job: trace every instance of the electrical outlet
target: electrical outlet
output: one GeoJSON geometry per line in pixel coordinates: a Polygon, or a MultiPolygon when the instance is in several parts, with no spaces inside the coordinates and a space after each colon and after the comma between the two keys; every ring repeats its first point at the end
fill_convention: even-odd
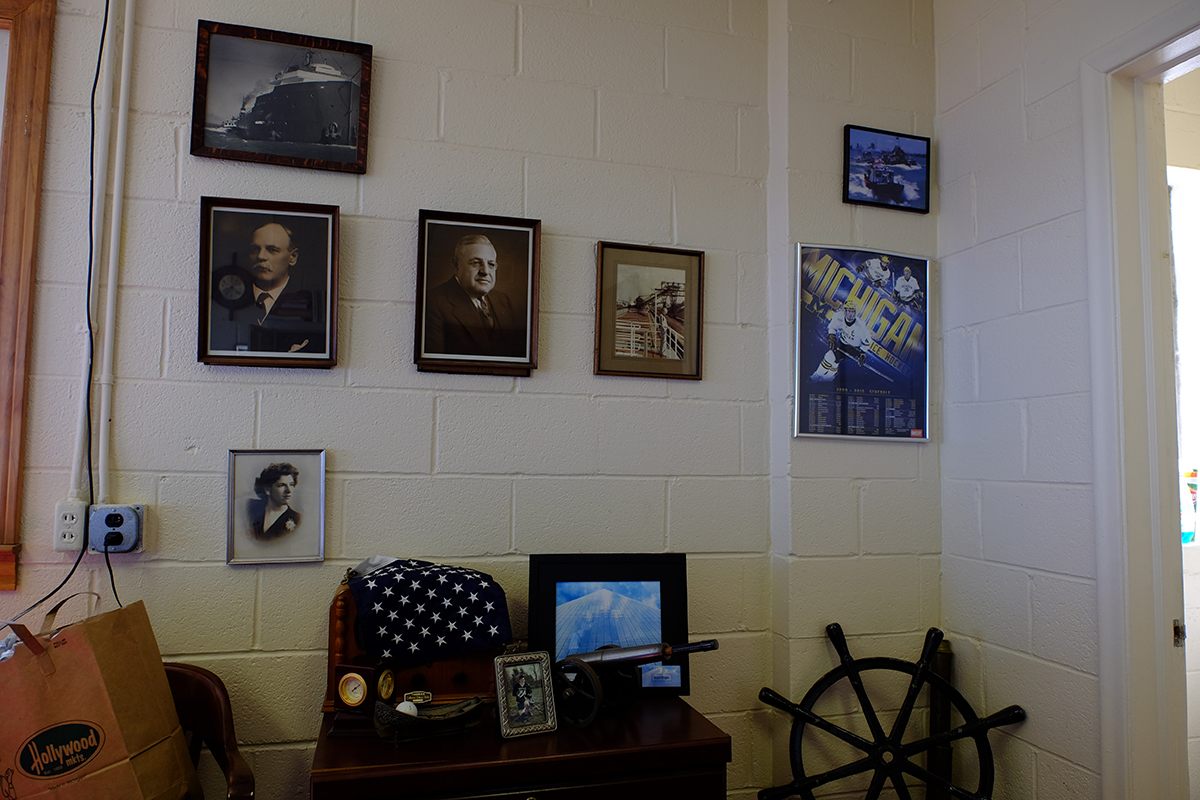
{"type": "Polygon", "coordinates": [[[55,504],[53,534],[53,550],[61,552],[77,552],[82,546],[84,535],[84,522],[87,511],[87,504],[81,500],[68,500],[59,501],[55,504]]]}
{"type": "Polygon", "coordinates": [[[89,510],[89,551],[97,553],[122,553],[142,551],[142,522],[144,511],[144,505],[125,505],[105,504],[91,506],[89,510]]]}

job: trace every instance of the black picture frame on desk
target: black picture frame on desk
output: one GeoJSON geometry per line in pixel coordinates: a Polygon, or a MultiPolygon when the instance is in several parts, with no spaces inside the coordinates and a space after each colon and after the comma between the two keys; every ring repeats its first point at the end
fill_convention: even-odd
{"type": "MultiPolygon", "coordinates": [[[[688,642],[686,567],[686,555],[679,553],[651,554],[531,554],[529,565],[529,649],[546,650],[554,663],[571,654],[591,651],[607,644],[626,646],[664,642],[675,646],[688,642]],[[580,621],[589,619],[585,628],[580,621]]],[[[655,664],[641,665],[643,691],[669,695],[686,695],[690,693],[689,659],[685,653],[655,664]]]]}

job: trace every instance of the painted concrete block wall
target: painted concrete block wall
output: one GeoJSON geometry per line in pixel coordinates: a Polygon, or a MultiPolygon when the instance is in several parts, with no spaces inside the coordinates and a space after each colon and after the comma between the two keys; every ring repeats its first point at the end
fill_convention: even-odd
{"type": "Polygon", "coordinates": [[[984,712],[1018,702],[1032,713],[1025,725],[997,734],[998,797],[1038,800],[1100,797],[1096,571],[1092,492],[1089,341],[1083,209],[1083,139],[1079,76],[1083,56],[1177,4],[1168,0],[1129,3],[1116,0],[993,0],[975,3],[940,0],[936,4],[938,178],[941,194],[938,240],[942,267],[941,319],[945,348],[945,427],[942,447],[943,617],[948,633],[958,639],[959,673],[984,712]]]}
{"type": "MultiPolygon", "coordinates": [[[[856,654],[916,658],[926,629],[940,621],[939,576],[941,529],[939,446],[940,344],[931,330],[931,442],[922,444],[791,437],[795,266],[795,242],[883,249],[933,258],[936,251],[936,196],[930,217],[841,203],[843,125],[850,123],[924,135],[932,134],[934,105],[933,7],[928,0],[841,2],[794,0],[786,3],[787,35],[771,30],[772,44],[787,48],[786,91],[772,95],[772,114],[780,107],[783,117],[771,125],[787,125],[787,152],[771,151],[772,180],[786,181],[787,212],[772,232],[772,379],[786,375],[786,387],[773,383],[772,435],[788,449],[772,466],[775,668],[776,688],[796,699],[838,661],[823,632],[829,622],[841,623],[856,654]]],[[[775,715],[776,781],[782,782],[790,776],[784,743],[790,718],[775,715]]],[[[932,265],[934,303],[938,295],[936,263],[932,265]]],[[[853,789],[847,781],[829,789],[853,789]]]]}
{"type": "MultiPolygon", "coordinates": [[[[490,570],[508,590],[516,630],[525,631],[528,552],[688,551],[691,631],[721,640],[719,652],[695,659],[692,702],[734,737],[733,795],[747,797],[770,780],[766,724],[755,692],[770,680],[765,226],[766,118],[766,0],[532,0],[269,0],[253,3],[156,0],[139,4],[114,396],[114,498],[148,503],[147,553],[114,561],[123,600],[145,599],[165,655],[212,668],[230,687],[237,723],[265,799],[303,797],[323,686],[326,608],[345,569],[375,552],[450,561],[490,570]],[[194,158],[187,151],[197,17],[370,42],[375,53],[369,171],[358,176],[194,158]],[[334,203],[343,209],[339,366],[329,371],[217,368],[195,363],[198,202],[202,194],[334,203]],[[540,368],[528,379],[419,374],[412,364],[417,215],[420,208],[537,217],[543,221],[540,368]],[[592,376],[595,240],[602,239],[700,248],[707,252],[703,382],[677,382],[592,376]],[[328,452],[326,561],[322,564],[230,567],[224,563],[226,455],[230,448],[325,448],[328,452]]],[[[52,503],[65,494],[77,401],[86,220],[86,105],[98,28],[99,0],[59,3],[34,327],[19,591],[0,598],[0,619],[33,601],[65,574],[69,560],[50,549],[52,503]]],[[[108,594],[103,564],[89,559],[71,585],[108,594]]]]}
{"type": "Polygon", "coordinates": [[[1200,170],[1200,73],[1192,71],[1164,85],[1168,164],[1200,170]]]}

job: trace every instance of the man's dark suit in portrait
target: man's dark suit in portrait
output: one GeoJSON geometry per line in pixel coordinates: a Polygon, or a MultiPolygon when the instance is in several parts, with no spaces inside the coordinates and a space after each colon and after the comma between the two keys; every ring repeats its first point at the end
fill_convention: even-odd
{"type": "Polygon", "coordinates": [[[496,356],[522,358],[526,356],[526,320],[516,311],[510,297],[494,290],[498,265],[496,251],[488,238],[480,234],[471,234],[461,238],[456,245],[453,256],[454,276],[429,290],[425,302],[424,351],[426,355],[444,355],[496,356]]]}
{"type": "MultiPolygon", "coordinates": [[[[250,246],[250,302],[230,309],[214,307],[211,316],[209,349],[215,351],[322,353],[326,347],[324,295],[324,271],[318,276],[306,276],[307,270],[294,268],[300,256],[290,229],[279,223],[270,222],[254,230],[250,246]]],[[[216,287],[216,295],[224,289],[219,283],[230,279],[223,276],[216,287]]]]}

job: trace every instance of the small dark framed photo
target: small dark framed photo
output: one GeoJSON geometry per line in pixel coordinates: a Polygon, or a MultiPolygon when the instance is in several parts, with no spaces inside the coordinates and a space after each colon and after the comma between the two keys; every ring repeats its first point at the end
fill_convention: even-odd
{"type": "MultiPolygon", "coordinates": [[[[678,646],[688,642],[686,556],[680,553],[612,554],[531,555],[529,561],[529,647],[549,651],[555,664],[570,655],[591,652],[609,644],[624,647],[663,643],[678,646]]],[[[690,690],[688,654],[680,654],[663,661],[638,666],[642,689],[665,694],[686,695],[690,690]]]]}
{"type": "Polygon", "coordinates": [[[704,255],[701,251],[608,242],[597,243],[597,295],[594,364],[594,374],[700,380],[702,367],[703,267],[704,255]]]}
{"type": "Polygon", "coordinates": [[[843,200],[847,203],[869,205],[919,213],[928,213],[930,209],[930,155],[931,139],[925,137],[846,124],[844,129],[843,200]]]}
{"type": "Polygon", "coordinates": [[[207,197],[201,197],[199,314],[198,319],[198,361],[214,365],[329,368],[336,364],[336,341],[339,227],[339,210],[337,206],[207,197]]]}
{"type": "Polygon", "coordinates": [[[230,450],[228,465],[227,520],[227,564],[254,564],[322,561],[324,556],[325,483],[325,450],[230,450]]]}
{"type": "Polygon", "coordinates": [[[554,731],[557,726],[550,662],[547,652],[529,652],[517,654],[499,656],[494,659],[497,696],[497,703],[502,737],[508,738],[554,731]]]}
{"type": "Polygon", "coordinates": [[[200,156],[357,173],[366,171],[372,45],[199,19],[198,24],[190,153],[200,156]]]}
{"type": "Polygon", "coordinates": [[[537,366],[538,330],[538,291],[541,220],[421,210],[419,215],[417,301],[414,361],[420,371],[526,376],[537,366]]]}

